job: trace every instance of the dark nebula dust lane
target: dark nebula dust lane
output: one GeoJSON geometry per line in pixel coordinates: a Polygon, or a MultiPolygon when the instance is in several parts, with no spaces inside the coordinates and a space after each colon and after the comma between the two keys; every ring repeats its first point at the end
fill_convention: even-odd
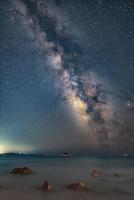
{"type": "MultiPolygon", "coordinates": [[[[70,4],[63,1],[28,0],[15,0],[11,6],[13,9],[16,16],[24,30],[28,41],[27,45],[33,44],[37,52],[40,52],[43,71],[43,76],[46,77],[46,64],[56,77],[57,83],[55,90],[58,90],[58,98],[62,103],[65,108],[63,117],[66,116],[70,116],[75,123],[74,124],[75,133],[69,138],[70,142],[65,145],[65,148],[77,151],[85,151],[93,152],[100,151],[105,154],[104,151],[110,152],[127,153],[131,154],[133,149],[133,126],[132,119],[134,107],[133,104],[133,97],[131,94],[132,88],[127,94],[125,87],[122,93],[122,88],[117,84],[121,82],[118,77],[119,73],[121,74],[123,70],[117,61],[118,68],[120,71],[115,74],[114,70],[111,70],[113,64],[111,56],[108,62],[103,63],[109,56],[101,44],[95,44],[97,54],[99,50],[100,58],[96,53],[96,58],[98,61],[93,61],[95,49],[94,47],[91,48],[92,43],[91,38],[95,40],[92,34],[92,27],[96,30],[95,35],[97,34],[98,28],[102,25],[101,18],[105,17],[105,18],[103,28],[100,27],[100,31],[96,40],[101,36],[102,42],[106,46],[106,42],[101,34],[104,33],[108,36],[105,32],[105,28],[110,29],[112,25],[115,30],[114,20],[110,18],[112,9],[116,8],[118,9],[118,4],[114,3],[108,4],[104,1],[95,1],[94,5],[89,1],[85,2],[78,1],[78,4],[74,1],[70,4]],[[99,11],[95,18],[92,12],[87,18],[88,28],[86,22],[82,23],[85,16],[82,16],[85,8],[86,15],[91,8],[94,12],[99,11]],[[78,19],[72,18],[75,13],[77,17],[77,10],[79,10],[79,14],[78,19]],[[98,71],[99,61],[101,66],[101,70],[98,71]],[[75,11],[71,16],[70,12],[71,9],[75,11]],[[88,38],[86,35],[86,27],[89,34],[88,38]],[[73,142],[78,144],[73,149],[73,142]],[[84,44],[86,39],[89,46],[84,44]],[[80,142],[80,138],[84,138],[82,142],[80,142]],[[102,16],[102,11],[104,11],[104,16],[102,16]],[[85,30],[81,34],[81,29],[85,30]],[[107,67],[101,65],[107,65],[107,67]]],[[[42,129],[42,134],[38,136],[39,140],[43,138],[51,141],[51,130],[43,131],[42,129]]],[[[63,149],[62,140],[59,139],[61,136],[56,134],[54,146],[63,149]]],[[[120,9],[121,14],[127,6],[126,14],[129,10],[130,3],[126,4],[124,3],[120,9]]],[[[49,144],[45,145],[45,140],[41,145],[41,150],[45,146],[49,146],[48,150],[52,150],[49,144]]],[[[119,24],[122,28],[123,15],[120,15],[119,24]]],[[[69,131],[62,133],[66,137],[72,130],[71,126],[69,131]]],[[[54,122],[50,119],[49,124],[51,127],[55,126],[54,122]]],[[[52,98],[52,94],[46,96],[47,101],[52,98]]],[[[56,109],[58,106],[58,100],[56,100],[55,105],[56,109]]],[[[60,127],[60,120],[57,115],[57,121],[59,121],[58,127],[60,127]]],[[[106,38],[106,39],[109,44],[112,39],[106,38]]],[[[126,80],[126,84],[130,84],[127,76],[126,80]]],[[[51,105],[49,105],[47,110],[51,110],[51,105]]],[[[120,30],[116,30],[117,34],[120,34],[120,30]]],[[[115,17],[118,13],[118,10],[115,11],[115,17]]],[[[114,49],[114,42],[112,45],[111,49],[114,49]]],[[[61,128],[63,131],[64,123],[61,128]]],[[[26,57],[30,57],[28,53],[26,57]]],[[[37,69],[41,67],[38,65],[37,69]]],[[[42,87],[42,93],[44,92],[42,87]]]]}

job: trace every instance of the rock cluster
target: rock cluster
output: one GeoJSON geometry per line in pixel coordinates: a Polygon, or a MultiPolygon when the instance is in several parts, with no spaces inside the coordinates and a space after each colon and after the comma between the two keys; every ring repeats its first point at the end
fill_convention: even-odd
{"type": "Polygon", "coordinates": [[[14,174],[16,174],[27,175],[32,173],[32,170],[31,169],[27,167],[22,167],[24,168],[14,168],[11,173],[14,174]]]}
{"type": "Polygon", "coordinates": [[[88,190],[88,187],[82,182],[77,182],[75,183],[74,183],[67,185],[67,188],[73,190],[83,191],[88,190]]]}

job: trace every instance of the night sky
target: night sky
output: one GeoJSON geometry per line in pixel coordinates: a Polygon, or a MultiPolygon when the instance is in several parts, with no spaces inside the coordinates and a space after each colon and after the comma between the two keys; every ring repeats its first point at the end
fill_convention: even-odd
{"type": "Polygon", "coordinates": [[[134,155],[134,0],[0,0],[0,153],[7,152],[41,152],[45,153],[54,152],[62,152],[67,151],[81,154],[114,155],[121,155],[125,154],[134,155]]]}

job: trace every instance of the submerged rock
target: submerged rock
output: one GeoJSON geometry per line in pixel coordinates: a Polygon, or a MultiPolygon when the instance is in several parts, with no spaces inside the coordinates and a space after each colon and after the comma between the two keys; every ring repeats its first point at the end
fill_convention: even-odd
{"type": "Polygon", "coordinates": [[[67,185],[67,188],[73,190],[83,191],[88,190],[88,187],[82,182],[77,182],[79,183],[74,183],[67,185]]]}
{"type": "Polygon", "coordinates": [[[53,189],[51,185],[50,186],[46,180],[43,184],[42,188],[44,191],[51,192],[53,189]]]}
{"type": "Polygon", "coordinates": [[[24,168],[14,168],[11,173],[14,174],[16,174],[27,175],[32,173],[32,170],[31,169],[27,167],[22,167],[24,168]]]}
{"type": "Polygon", "coordinates": [[[116,173],[115,172],[114,176],[117,177],[120,175],[116,173]]]}
{"type": "Polygon", "coordinates": [[[124,191],[120,189],[116,188],[114,190],[115,194],[116,193],[128,196],[131,195],[128,191],[124,191]]]}

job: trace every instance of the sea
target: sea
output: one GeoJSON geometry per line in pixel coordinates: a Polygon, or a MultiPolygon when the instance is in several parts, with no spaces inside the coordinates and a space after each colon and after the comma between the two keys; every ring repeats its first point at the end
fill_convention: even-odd
{"type": "Polygon", "coordinates": [[[0,200],[118,200],[134,200],[134,159],[125,158],[119,159],[98,158],[84,157],[70,157],[66,158],[62,157],[35,157],[37,158],[29,157],[28,158],[22,157],[14,157],[0,156],[0,200]],[[33,174],[29,175],[15,175],[11,174],[11,170],[16,167],[25,167],[23,166],[29,167],[33,170],[33,174]],[[87,191],[73,191],[68,189],[67,185],[76,182],[84,182],[90,189],[87,191]],[[53,189],[51,193],[42,191],[41,187],[44,181],[48,181],[52,185],[53,189]],[[101,171],[106,174],[103,176],[95,177],[91,176],[92,171],[93,169],[101,171]],[[119,176],[115,176],[116,173],[119,176]]]}

